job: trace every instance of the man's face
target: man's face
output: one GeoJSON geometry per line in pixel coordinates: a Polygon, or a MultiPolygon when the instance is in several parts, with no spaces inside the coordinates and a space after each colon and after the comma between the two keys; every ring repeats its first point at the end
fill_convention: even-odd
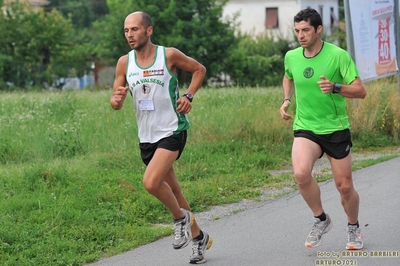
{"type": "Polygon", "coordinates": [[[320,35],[322,28],[322,26],[318,26],[317,31],[315,31],[314,27],[310,25],[309,21],[303,21],[296,23],[295,21],[294,26],[294,27],[297,38],[300,44],[303,48],[308,48],[314,45],[317,40],[320,39],[320,35]]]}
{"type": "Polygon", "coordinates": [[[125,37],[127,40],[132,49],[140,51],[146,44],[149,40],[150,36],[152,32],[152,28],[151,26],[146,29],[145,28],[141,23],[142,18],[140,14],[131,14],[125,19],[124,28],[125,37]]]}

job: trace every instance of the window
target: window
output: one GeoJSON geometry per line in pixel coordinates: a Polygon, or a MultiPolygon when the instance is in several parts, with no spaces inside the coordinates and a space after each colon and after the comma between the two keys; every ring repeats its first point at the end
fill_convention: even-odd
{"type": "Polygon", "coordinates": [[[278,28],[279,24],[278,23],[278,8],[266,8],[266,12],[265,27],[268,28],[278,28]]]}

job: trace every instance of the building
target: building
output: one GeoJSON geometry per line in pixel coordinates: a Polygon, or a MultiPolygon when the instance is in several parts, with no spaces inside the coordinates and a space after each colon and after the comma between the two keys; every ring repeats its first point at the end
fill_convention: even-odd
{"type": "Polygon", "coordinates": [[[49,4],[51,2],[48,0],[4,0],[4,4],[6,5],[12,2],[25,2],[25,1],[30,3],[31,6],[44,6],[49,4]]]}
{"type": "Polygon", "coordinates": [[[235,14],[238,14],[237,22],[240,22],[239,29],[242,33],[248,33],[257,35],[269,32],[274,36],[289,39],[294,39],[293,24],[293,18],[299,10],[309,7],[316,9],[321,15],[323,20],[324,32],[327,36],[330,36],[338,25],[339,21],[339,11],[338,0],[230,0],[225,6],[223,12],[223,17],[231,17],[235,14]]]}
{"type": "Polygon", "coordinates": [[[2,6],[3,10],[9,9],[8,8],[11,2],[17,2],[17,1],[22,3],[23,2],[29,2],[29,4],[33,9],[37,11],[40,8],[49,4],[50,2],[50,0],[4,0],[3,7],[2,6]]]}

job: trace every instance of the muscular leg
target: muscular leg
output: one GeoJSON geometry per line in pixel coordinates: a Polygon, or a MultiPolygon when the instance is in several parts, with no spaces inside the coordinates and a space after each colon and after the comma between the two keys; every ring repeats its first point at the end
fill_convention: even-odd
{"type": "Polygon", "coordinates": [[[352,179],[351,158],[351,152],[347,157],[338,160],[328,156],[328,158],[331,164],[333,176],[334,176],[335,184],[340,194],[341,198],[341,202],[346,213],[348,218],[348,223],[354,224],[358,221],[359,203],[359,196],[354,188],[352,179]]]}
{"type": "MultiPolygon", "coordinates": [[[[147,191],[161,201],[170,211],[174,219],[182,218],[185,214],[180,210],[183,208],[190,211],[190,207],[187,201],[183,195],[176,177],[173,167],[173,165],[179,153],[178,151],[171,151],[160,148],[156,150],[156,151],[152,159],[146,169],[143,182],[147,191]]],[[[200,229],[195,220],[192,226],[192,236],[195,237],[200,234],[200,229]]]]}
{"type": "Polygon", "coordinates": [[[170,170],[178,155],[178,151],[171,151],[164,149],[159,148],[156,151],[152,159],[148,165],[144,174],[143,182],[146,189],[149,193],[153,195],[158,199],[169,209],[172,214],[174,219],[178,219],[184,216],[170,186],[166,181],[165,178],[167,174],[170,170]]]}
{"type": "Polygon", "coordinates": [[[294,173],[299,190],[302,196],[312,211],[314,216],[318,216],[322,214],[324,210],[323,209],[321,200],[320,189],[316,181],[312,176],[312,170],[315,162],[321,155],[322,151],[319,145],[312,141],[308,139],[300,137],[296,137],[294,140],[292,150],[292,161],[294,173]]]}
{"type": "MultiPolygon", "coordinates": [[[[180,207],[185,209],[191,211],[191,209],[186,199],[183,194],[175,174],[174,168],[172,167],[171,167],[166,176],[165,180],[169,185],[170,186],[175,197],[180,207]]],[[[194,218],[194,222],[191,228],[193,238],[197,237],[200,233],[200,229],[195,219],[194,218]]]]}

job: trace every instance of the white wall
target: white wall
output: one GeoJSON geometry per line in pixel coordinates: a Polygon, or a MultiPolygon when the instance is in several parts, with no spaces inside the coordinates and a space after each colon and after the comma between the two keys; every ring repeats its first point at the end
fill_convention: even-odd
{"type": "Polygon", "coordinates": [[[293,32],[293,17],[302,9],[309,7],[311,7],[319,11],[319,6],[323,6],[323,13],[322,15],[325,34],[330,35],[330,7],[334,7],[334,12],[338,18],[338,0],[257,0],[231,0],[226,5],[223,12],[223,17],[232,16],[235,12],[240,12],[240,16],[238,17],[239,27],[242,32],[261,34],[270,31],[275,35],[290,39],[294,37],[293,32]],[[278,7],[279,29],[265,29],[265,13],[267,7],[278,7]]]}
{"type": "Polygon", "coordinates": [[[242,32],[258,34],[266,32],[265,23],[265,13],[267,7],[278,7],[279,29],[268,29],[275,34],[281,33],[285,37],[292,33],[293,17],[300,8],[297,0],[266,1],[264,0],[231,0],[226,5],[223,12],[224,17],[239,12],[238,22],[240,23],[239,28],[242,32]]]}
{"type": "Polygon", "coordinates": [[[301,1],[300,9],[304,9],[308,7],[309,7],[313,8],[319,12],[320,12],[320,7],[322,7],[322,11],[321,15],[323,20],[323,24],[324,32],[328,36],[332,34],[331,29],[331,8],[333,8],[333,11],[337,19],[339,19],[338,1],[336,0],[327,0],[323,1],[317,0],[308,0],[306,1],[301,1]]]}

